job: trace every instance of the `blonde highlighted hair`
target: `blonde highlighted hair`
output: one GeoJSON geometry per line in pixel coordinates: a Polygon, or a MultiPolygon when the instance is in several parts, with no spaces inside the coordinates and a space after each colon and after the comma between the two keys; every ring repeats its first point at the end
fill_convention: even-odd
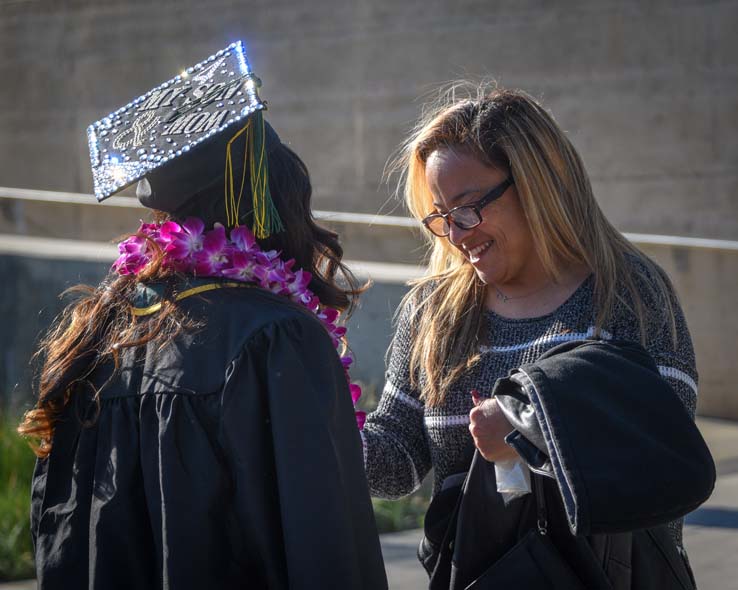
{"type": "MultiPolygon", "coordinates": [[[[461,83],[441,93],[439,99],[427,107],[413,132],[391,164],[389,172],[400,172],[398,191],[403,191],[406,205],[414,217],[421,220],[434,210],[433,197],[426,182],[425,170],[428,157],[439,148],[451,148],[475,157],[488,166],[509,172],[513,178],[523,211],[532,233],[535,249],[551,279],[557,281],[570,265],[584,265],[593,272],[596,334],[600,332],[611,317],[618,301],[630,307],[639,322],[641,341],[645,344],[648,325],[644,303],[645,298],[662,302],[671,320],[672,339],[676,339],[669,280],[662,270],[620,234],[606,218],[595,200],[589,179],[579,154],[553,118],[534,98],[519,90],[493,89],[461,83]],[[643,271],[655,279],[638,281],[637,271],[629,261],[633,256],[641,262],[643,271]],[[642,293],[644,285],[650,285],[651,293],[642,293]],[[623,298],[614,285],[622,286],[623,298]]],[[[412,306],[413,345],[410,354],[410,372],[426,403],[431,406],[440,405],[450,384],[477,361],[479,348],[485,336],[484,307],[486,289],[466,259],[445,239],[427,234],[431,250],[429,275],[415,282],[402,304],[412,306]]]]}

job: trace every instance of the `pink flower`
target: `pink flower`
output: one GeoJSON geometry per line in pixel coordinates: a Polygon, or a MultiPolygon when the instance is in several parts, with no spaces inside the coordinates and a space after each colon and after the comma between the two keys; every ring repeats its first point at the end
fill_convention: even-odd
{"type": "Polygon", "coordinates": [[[351,396],[353,404],[355,405],[357,401],[358,401],[362,394],[361,388],[357,385],[350,382],[349,387],[351,396]]]}
{"type": "Polygon", "coordinates": [[[265,289],[277,294],[284,295],[289,294],[286,285],[293,280],[293,274],[289,271],[287,264],[278,260],[270,261],[270,265],[260,266],[254,270],[254,274],[259,281],[260,286],[265,289]]]}
{"type": "Polygon", "coordinates": [[[178,260],[183,260],[190,259],[197,252],[202,251],[204,236],[203,238],[204,223],[200,220],[196,218],[188,218],[181,226],[173,221],[169,221],[162,224],[160,231],[161,237],[167,245],[164,249],[170,256],[178,260]]]}
{"type": "Polygon", "coordinates": [[[322,320],[325,323],[330,324],[334,324],[338,317],[339,313],[336,309],[325,307],[317,313],[318,318],[322,320]]]}
{"type": "Polygon", "coordinates": [[[195,274],[201,276],[216,276],[220,274],[220,271],[227,267],[229,263],[230,248],[225,233],[225,228],[220,224],[216,224],[213,230],[206,233],[203,238],[202,245],[202,249],[194,253],[193,257],[195,262],[194,269],[195,274]]]}
{"type": "Polygon", "coordinates": [[[312,311],[317,314],[320,309],[320,301],[318,297],[313,294],[307,303],[304,303],[305,307],[306,307],[312,311]]]}
{"type": "Polygon", "coordinates": [[[362,411],[355,411],[355,416],[357,424],[359,430],[363,430],[366,420],[366,412],[362,411]]]}
{"type": "Polygon", "coordinates": [[[259,267],[259,260],[257,256],[239,251],[234,251],[231,256],[230,265],[222,269],[220,273],[224,276],[237,281],[251,282],[255,280],[254,270],[259,267]]]}
{"type": "Polygon", "coordinates": [[[155,223],[146,223],[142,221],[139,229],[137,233],[139,234],[143,234],[152,239],[156,242],[160,237],[160,225],[155,223]]]}
{"type": "MultiPolygon", "coordinates": [[[[159,228],[159,233],[164,240],[168,242],[172,240],[177,236],[183,232],[182,227],[177,223],[173,221],[167,221],[162,224],[159,228]]],[[[143,224],[142,229],[143,231],[143,224]]]]}
{"type": "Polygon", "coordinates": [[[157,223],[147,223],[140,219],[141,223],[138,231],[141,233],[146,233],[148,234],[152,232],[158,232],[161,226],[157,223]]]}
{"type": "Polygon", "coordinates": [[[245,252],[251,251],[256,244],[256,240],[252,232],[245,226],[239,226],[232,229],[230,233],[230,239],[238,250],[245,252]]]}
{"type": "Polygon", "coordinates": [[[133,254],[128,255],[124,255],[118,258],[113,264],[112,268],[119,274],[123,275],[138,274],[146,265],[149,261],[149,258],[141,255],[133,254]]]}
{"type": "Polygon", "coordinates": [[[293,275],[285,265],[280,263],[268,271],[265,276],[266,281],[275,286],[279,286],[283,290],[285,289],[287,284],[293,279],[293,275]]]}
{"type": "Polygon", "coordinates": [[[268,251],[260,251],[260,254],[264,256],[267,261],[270,262],[278,260],[280,254],[281,253],[275,250],[270,250],[268,251]]]}
{"type": "Polygon", "coordinates": [[[147,265],[151,257],[147,255],[148,244],[145,238],[137,235],[134,235],[125,240],[118,245],[118,249],[121,254],[117,260],[113,263],[112,268],[121,275],[138,274],[139,271],[147,265]]]}
{"type": "Polygon", "coordinates": [[[299,269],[294,273],[293,280],[286,285],[286,290],[292,299],[304,304],[309,304],[312,300],[314,296],[307,288],[312,279],[312,275],[308,272],[299,269]]]}
{"type": "Polygon", "coordinates": [[[125,240],[118,245],[118,251],[122,254],[143,254],[147,246],[146,238],[136,235],[134,235],[125,240]]]}

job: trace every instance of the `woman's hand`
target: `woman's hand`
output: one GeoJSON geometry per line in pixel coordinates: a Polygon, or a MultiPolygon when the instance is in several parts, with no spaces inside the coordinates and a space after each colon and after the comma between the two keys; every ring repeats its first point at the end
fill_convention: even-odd
{"type": "Polygon", "coordinates": [[[494,398],[481,400],[472,393],[475,406],[470,412],[470,420],[469,429],[476,447],[485,459],[492,462],[499,462],[518,458],[516,451],[504,442],[504,437],[514,429],[507,419],[494,398]]]}

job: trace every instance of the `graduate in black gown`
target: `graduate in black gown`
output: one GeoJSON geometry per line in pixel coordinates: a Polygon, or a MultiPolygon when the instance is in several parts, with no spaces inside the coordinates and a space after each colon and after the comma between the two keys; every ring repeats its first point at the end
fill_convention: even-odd
{"type": "Polygon", "coordinates": [[[263,106],[240,44],[235,44],[91,126],[88,131],[97,196],[100,200],[137,181],[140,201],[165,214],[120,244],[121,257],[99,287],[82,289],[42,342],[39,399],[19,429],[36,441],[38,458],[32,486],[32,527],[39,588],[151,589],[158,588],[382,589],[387,585],[363,467],[362,448],[352,403],[358,392],[347,380],[348,357],[336,352],[344,331],[335,324],[336,311],[347,310],[356,291],[340,262],[342,252],[335,235],[315,224],[310,213],[311,187],[306,167],[262,118],[263,106]]]}

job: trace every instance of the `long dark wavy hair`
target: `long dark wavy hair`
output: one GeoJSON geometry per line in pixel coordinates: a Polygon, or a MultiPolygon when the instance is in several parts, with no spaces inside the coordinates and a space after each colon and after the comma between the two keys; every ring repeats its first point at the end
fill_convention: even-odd
{"type": "MultiPolygon", "coordinates": [[[[163,252],[152,242],[157,253],[149,264],[136,276],[111,273],[96,287],[79,285],[64,292],[77,296],[54,321],[42,340],[34,357],[38,366],[37,384],[38,398],[34,408],[27,412],[18,428],[19,433],[27,437],[38,458],[46,457],[51,449],[55,424],[63,409],[96,368],[103,363],[112,362],[117,370],[121,349],[141,346],[150,343],[163,346],[183,330],[197,329],[202,327],[183,314],[176,303],[177,288],[176,273],[163,267],[163,252]],[[131,300],[139,282],[156,282],[166,285],[161,311],[143,320],[132,313],[131,300]]],[[[281,251],[283,259],[295,258],[296,266],[313,274],[310,289],[319,297],[322,304],[350,314],[355,297],[364,290],[342,263],[343,250],[335,233],[318,225],[314,220],[311,209],[312,188],[308,171],[302,160],[287,146],[281,144],[269,152],[269,184],[272,197],[286,230],[257,241],[262,248],[281,251]]],[[[189,216],[200,217],[209,228],[217,221],[224,223],[226,218],[223,191],[223,178],[198,193],[173,215],[154,212],[155,220],[183,219],[189,216]]],[[[240,223],[250,226],[253,212],[247,211],[240,218],[240,223]]]]}

